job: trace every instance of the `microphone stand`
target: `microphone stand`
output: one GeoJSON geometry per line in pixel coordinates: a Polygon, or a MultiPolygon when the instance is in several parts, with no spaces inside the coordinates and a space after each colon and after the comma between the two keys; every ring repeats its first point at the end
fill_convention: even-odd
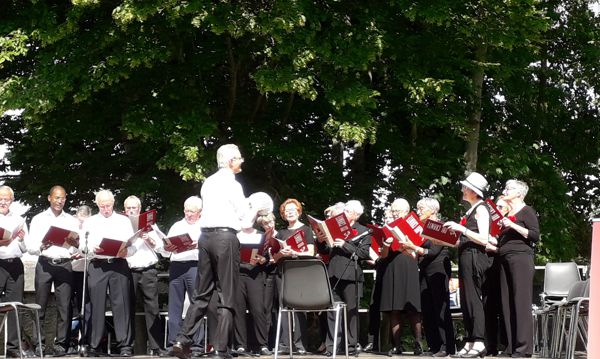
{"type": "MultiPolygon", "coordinates": [[[[370,229],[348,240],[348,242],[352,242],[356,246],[355,250],[351,254],[350,259],[347,263],[339,278],[338,278],[331,291],[335,291],[335,290],[349,267],[350,264],[353,263],[355,276],[355,295],[357,315],[356,322],[356,336],[355,357],[358,357],[359,353],[357,346],[359,345],[360,327],[360,314],[359,310],[360,306],[359,287],[359,283],[358,281],[359,275],[358,256],[356,251],[362,243],[362,241],[372,233],[372,229],[370,229]]],[[[333,348],[334,352],[338,348],[333,348]]]]}
{"type": "Polygon", "coordinates": [[[80,356],[84,357],[88,357],[87,348],[86,324],[85,313],[85,308],[87,285],[88,256],[88,241],[89,231],[86,231],[85,236],[84,259],[83,281],[81,310],[80,311],[79,318],[81,325],[81,337],[79,343],[79,352],[80,356]]]}

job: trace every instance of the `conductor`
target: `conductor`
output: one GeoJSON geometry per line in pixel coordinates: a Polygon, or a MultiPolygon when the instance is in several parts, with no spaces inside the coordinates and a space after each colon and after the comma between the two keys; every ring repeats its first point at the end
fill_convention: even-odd
{"type": "Polygon", "coordinates": [[[256,216],[256,209],[251,209],[244,195],[241,184],[235,180],[235,174],[241,172],[241,166],[244,161],[237,146],[232,144],[225,144],[217,150],[218,171],[206,179],[201,189],[201,195],[203,202],[203,214],[200,220],[201,233],[198,242],[198,274],[192,302],[188,310],[180,331],[173,346],[173,352],[178,358],[187,359],[192,355],[190,350],[193,336],[199,325],[200,319],[206,314],[209,302],[215,289],[221,301],[217,311],[218,321],[214,346],[218,358],[231,358],[228,347],[235,311],[236,295],[239,279],[239,242],[235,234],[243,228],[251,228],[256,216]]]}

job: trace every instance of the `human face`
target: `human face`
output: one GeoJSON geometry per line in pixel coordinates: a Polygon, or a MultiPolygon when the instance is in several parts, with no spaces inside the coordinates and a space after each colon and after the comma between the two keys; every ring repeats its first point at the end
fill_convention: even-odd
{"type": "Polygon", "coordinates": [[[130,202],[125,202],[125,213],[129,216],[137,216],[140,214],[141,208],[133,201],[128,201],[130,202]]]}
{"type": "Polygon", "coordinates": [[[262,223],[262,227],[265,232],[267,232],[274,229],[275,227],[275,221],[273,220],[269,220],[262,223]]]}
{"type": "Polygon", "coordinates": [[[510,207],[506,201],[502,199],[501,199],[496,202],[496,206],[500,213],[504,216],[505,216],[509,213],[510,209],[510,207]]]}
{"type": "Polygon", "coordinates": [[[59,215],[62,211],[66,201],[66,195],[65,191],[61,188],[55,188],[49,196],[48,195],[48,200],[50,204],[50,207],[52,211],[55,215],[59,215]]]}
{"type": "Polygon", "coordinates": [[[358,218],[359,217],[355,211],[344,209],[344,212],[348,220],[351,224],[355,224],[354,223],[358,218]]]}
{"type": "Polygon", "coordinates": [[[229,165],[230,169],[232,170],[234,174],[240,173],[243,169],[241,167],[244,161],[244,159],[238,151],[236,155],[236,156],[231,159],[229,165]]]}
{"type": "Polygon", "coordinates": [[[473,201],[477,198],[477,194],[471,189],[463,185],[461,190],[463,195],[462,198],[462,199],[468,202],[472,202],[473,201]]]}
{"type": "Polygon", "coordinates": [[[286,221],[291,222],[295,222],[298,220],[299,216],[299,212],[297,206],[293,203],[289,203],[285,206],[284,211],[284,216],[286,221]]]}
{"type": "Polygon", "coordinates": [[[0,190],[0,214],[4,215],[8,214],[10,206],[13,202],[13,198],[11,194],[8,190],[0,190]]]}
{"type": "Polygon", "coordinates": [[[512,185],[507,185],[502,192],[504,200],[509,201],[517,197],[518,197],[518,188],[512,185]]]}
{"type": "Polygon", "coordinates": [[[196,208],[190,207],[186,208],[184,208],[184,213],[185,219],[188,224],[192,224],[196,223],[199,219],[200,218],[201,210],[196,208]]]}
{"type": "Polygon", "coordinates": [[[114,200],[112,200],[108,198],[101,198],[97,201],[97,205],[99,209],[99,213],[103,216],[107,218],[111,216],[113,212],[114,200]]]}
{"type": "Polygon", "coordinates": [[[425,206],[421,206],[417,207],[417,214],[418,214],[421,221],[423,221],[431,217],[433,213],[433,210],[425,206]]]}

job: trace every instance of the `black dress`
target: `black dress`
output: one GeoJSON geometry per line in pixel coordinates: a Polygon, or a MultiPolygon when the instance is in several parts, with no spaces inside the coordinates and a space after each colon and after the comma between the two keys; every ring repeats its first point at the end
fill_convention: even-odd
{"type": "Polygon", "coordinates": [[[534,252],[534,245],[539,239],[539,224],[537,214],[531,206],[525,206],[516,213],[514,222],[518,225],[528,229],[528,238],[524,237],[512,228],[508,228],[502,232],[500,238],[498,255],[500,259],[500,287],[502,302],[502,310],[507,336],[507,345],[506,352],[510,354],[530,356],[533,350],[533,322],[531,314],[531,305],[533,298],[534,252]]]}
{"type": "Polygon", "coordinates": [[[381,294],[380,311],[384,312],[393,311],[421,311],[421,305],[418,266],[416,260],[405,255],[400,252],[392,252],[391,250],[386,258],[380,259],[382,267],[382,287],[381,294]]]}

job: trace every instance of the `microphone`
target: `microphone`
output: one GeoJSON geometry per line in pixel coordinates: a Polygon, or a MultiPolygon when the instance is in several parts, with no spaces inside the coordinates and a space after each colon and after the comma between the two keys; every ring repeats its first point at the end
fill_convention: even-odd
{"type": "Polygon", "coordinates": [[[372,229],[368,229],[368,230],[348,240],[354,242],[359,242],[365,237],[373,233],[372,229]]]}

